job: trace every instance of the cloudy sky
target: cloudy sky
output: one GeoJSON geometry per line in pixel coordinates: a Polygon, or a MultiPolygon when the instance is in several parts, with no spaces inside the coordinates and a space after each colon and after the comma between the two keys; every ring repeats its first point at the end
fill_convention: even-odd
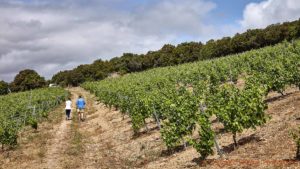
{"type": "Polygon", "coordinates": [[[185,41],[200,41],[205,42],[210,39],[233,35],[237,32],[241,32],[250,28],[261,28],[273,23],[295,20],[300,17],[300,4],[298,0],[176,0],[0,0],[0,80],[11,81],[18,72],[26,68],[34,69],[43,76],[49,79],[52,75],[60,70],[72,69],[80,64],[90,63],[99,58],[106,60],[126,52],[139,53],[144,53],[150,50],[157,50],[167,43],[175,45],[185,41]]]}

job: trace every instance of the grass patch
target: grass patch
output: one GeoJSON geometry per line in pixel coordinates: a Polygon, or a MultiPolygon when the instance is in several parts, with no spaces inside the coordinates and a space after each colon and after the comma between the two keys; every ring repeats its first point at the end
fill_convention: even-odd
{"type": "Polygon", "coordinates": [[[80,127],[80,125],[78,120],[75,116],[72,120],[71,125],[70,137],[69,144],[65,152],[66,156],[67,154],[67,159],[63,165],[65,169],[67,169],[80,168],[82,160],[82,157],[84,153],[84,146],[83,142],[84,138],[83,134],[79,131],[80,127]]]}
{"type": "Polygon", "coordinates": [[[79,129],[79,125],[80,125],[77,118],[73,118],[71,125],[71,137],[70,146],[68,148],[66,153],[69,155],[73,156],[77,156],[82,154],[84,152],[83,141],[83,136],[80,132],[79,129]]]}

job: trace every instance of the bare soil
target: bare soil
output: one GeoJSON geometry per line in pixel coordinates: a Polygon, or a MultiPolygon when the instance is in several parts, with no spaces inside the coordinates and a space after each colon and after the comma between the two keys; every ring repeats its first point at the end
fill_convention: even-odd
{"type": "MultiPolygon", "coordinates": [[[[86,118],[85,122],[79,122],[76,117],[76,113],[73,113],[73,121],[64,121],[63,107],[59,108],[51,114],[58,114],[56,118],[51,122],[43,122],[37,133],[29,128],[22,133],[22,140],[18,149],[1,152],[0,157],[0,168],[64,168],[95,169],[99,168],[104,169],[113,168],[146,168],[151,169],[162,168],[166,169],[183,168],[300,168],[300,163],[294,159],[296,151],[296,145],[288,133],[293,129],[297,129],[300,125],[300,92],[293,88],[289,88],[286,92],[284,96],[276,93],[270,93],[267,98],[268,108],[267,112],[270,116],[270,120],[264,125],[255,130],[250,129],[238,134],[238,140],[239,146],[236,150],[233,147],[232,135],[230,133],[220,132],[217,137],[217,140],[225,154],[222,159],[216,154],[203,161],[199,160],[199,155],[192,147],[172,153],[168,153],[160,137],[158,129],[153,121],[148,120],[148,125],[149,131],[142,130],[140,136],[134,136],[131,128],[130,117],[124,116],[117,110],[108,108],[97,100],[94,96],[81,88],[72,88],[68,90],[72,93],[73,105],[78,95],[82,95],[87,101],[86,118]]],[[[215,124],[216,128],[221,127],[215,124]]]]}

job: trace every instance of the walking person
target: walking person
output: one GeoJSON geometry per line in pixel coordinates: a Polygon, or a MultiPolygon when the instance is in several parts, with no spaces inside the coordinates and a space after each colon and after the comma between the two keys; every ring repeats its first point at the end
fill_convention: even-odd
{"type": "Polygon", "coordinates": [[[86,105],[85,101],[81,95],[80,95],[78,99],[77,100],[76,104],[78,113],[78,116],[79,120],[83,121],[85,120],[84,117],[84,113],[85,105],[86,105]]]}
{"type": "Polygon", "coordinates": [[[65,104],[66,104],[65,110],[66,114],[66,120],[70,120],[70,116],[72,107],[72,102],[70,98],[68,98],[68,99],[65,104]]]}

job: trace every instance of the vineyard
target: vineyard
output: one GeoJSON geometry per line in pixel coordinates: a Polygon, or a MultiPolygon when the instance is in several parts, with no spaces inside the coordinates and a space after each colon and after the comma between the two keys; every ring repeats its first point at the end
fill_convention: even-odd
{"type": "MultiPolygon", "coordinates": [[[[274,91],[284,95],[285,89],[290,86],[300,87],[300,75],[299,71],[300,61],[300,41],[296,41],[291,43],[285,42],[281,44],[274,46],[217,59],[187,64],[174,67],[169,67],[154,69],[145,72],[129,74],[119,78],[113,79],[108,79],[97,82],[87,82],[81,86],[95,94],[99,100],[108,106],[117,108],[121,112],[131,118],[132,127],[137,135],[144,126],[148,131],[147,120],[152,119],[155,121],[159,129],[163,140],[168,148],[172,149],[182,145],[186,146],[191,144],[200,154],[202,159],[206,158],[214,152],[212,147],[216,146],[219,154],[223,154],[218,146],[217,133],[211,125],[216,121],[222,124],[225,131],[232,133],[233,144],[238,147],[236,135],[246,129],[253,128],[265,124],[270,117],[264,112],[267,108],[267,104],[265,100],[269,92],[274,91]]],[[[295,133],[294,137],[299,144],[299,137],[295,133]]]]}
{"type": "Polygon", "coordinates": [[[18,140],[18,134],[25,125],[30,125],[37,130],[39,120],[47,117],[49,112],[54,108],[62,103],[65,99],[68,94],[64,89],[60,88],[47,88],[45,89],[39,89],[25,92],[15,93],[4,96],[0,96],[0,122],[1,120],[0,129],[0,142],[3,149],[5,145],[12,147],[16,145],[18,140]]]}

